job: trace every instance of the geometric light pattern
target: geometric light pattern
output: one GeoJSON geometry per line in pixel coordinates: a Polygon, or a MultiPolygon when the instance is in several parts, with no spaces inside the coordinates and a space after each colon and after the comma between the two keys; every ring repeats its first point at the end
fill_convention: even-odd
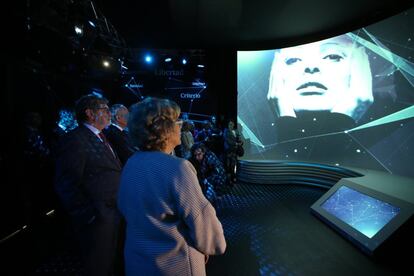
{"type": "Polygon", "coordinates": [[[400,208],[394,206],[388,203],[382,201],[349,188],[346,186],[341,186],[338,190],[321,205],[321,207],[331,214],[343,221],[369,238],[372,238],[377,233],[400,212],[400,208]]]}

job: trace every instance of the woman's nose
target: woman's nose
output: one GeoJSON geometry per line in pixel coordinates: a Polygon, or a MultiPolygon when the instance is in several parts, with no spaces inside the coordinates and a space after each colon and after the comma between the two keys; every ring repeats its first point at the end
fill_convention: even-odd
{"type": "Polygon", "coordinates": [[[313,74],[316,73],[320,72],[319,68],[317,67],[312,67],[314,68],[308,67],[305,68],[305,73],[313,74]]]}

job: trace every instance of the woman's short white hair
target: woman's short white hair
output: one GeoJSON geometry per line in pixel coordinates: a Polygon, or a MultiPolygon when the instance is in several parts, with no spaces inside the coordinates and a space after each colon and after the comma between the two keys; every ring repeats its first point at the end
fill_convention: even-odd
{"type": "MultiPolygon", "coordinates": [[[[360,45],[350,37],[345,34],[342,38],[347,40],[351,47],[353,47],[351,57],[350,55],[351,63],[350,68],[351,76],[348,94],[343,96],[343,102],[332,110],[330,111],[345,114],[357,120],[361,117],[366,110],[373,102],[372,81],[372,77],[369,59],[364,47],[360,45]]],[[[267,96],[269,100],[276,100],[275,110],[278,116],[287,116],[296,117],[296,115],[290,97],[285,93],[283,75],[279,73],[286,64],[284,60],[280,56],[282,50],[276,50],[274,56],[269,79],[269,88],[267,96]]]]}

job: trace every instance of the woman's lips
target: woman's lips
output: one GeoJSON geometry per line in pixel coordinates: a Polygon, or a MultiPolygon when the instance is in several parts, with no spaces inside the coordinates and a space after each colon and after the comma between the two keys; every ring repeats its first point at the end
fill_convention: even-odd
{"type": "Polygon", "coordinates": [[[298,87],[296,90],[299,91],[301,96],[302,96],[323,95],[327,89],[327,87],[322,84],[318,82],[306,82],[298,87]]]}
{"type": "Polygon", "coordinates": [[[314,87],[322,89],[327,90],[327,87],[322,84],[318,82],[307,82],[299,86],[296,90],[299,90],[310,87],[314,87]]]}

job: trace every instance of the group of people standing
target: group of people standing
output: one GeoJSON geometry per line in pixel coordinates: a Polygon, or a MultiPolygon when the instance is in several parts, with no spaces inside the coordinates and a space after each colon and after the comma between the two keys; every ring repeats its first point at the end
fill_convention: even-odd
{"type": "Polygon", "coordinates": [[[183,122],[183,126],[181,134],[181,139],[182,143],[176,151],[178,155],[189,160],[197,170],[197,173],[204,192],[209,200],[213,200],[215,194],[220,195],[223,191],[225,186],[233,186],[236,180],[236,170],[237,158],[243,155],[243,143],[241,139],[241,135],[235,127],[234,121],[230,120],[226,128],[223,130],[216,126],[215,117],[212,117],[212,121],[204,121],[201,129],[196,129],[193,122],[187,120],[183,122]]]}
{"type": "MultiPolygon", "coordinates": [[[[166,99],[148,98],[131,106],[129,110],[121,105],[113,105],[111,110],[105,98],[91,94],[81,97],[76,104],[76,118],[79,126],[62,136],[57,146],[56,157],[55,189],[62,204],[71,219],[71,224],[82,253],[85,266],[85,275],[180,275],[204,275],[206,263],[209,255],[223,254],[226,248],[226,243],[222,226],[216,215],[215,209],[203,192],[199,173],[192,162],[173,155],[174,150],[181,142],[181,128],[184,122],[179,119],[180,109],[176,103],[166,99]]],[[[203,152],[204,158],[197,157],[196,160],[210,160],[208,150],[194,147],[193,154],[203,152]]],[[[214,181],[206,176],[207,181],[214,181]]]]}

